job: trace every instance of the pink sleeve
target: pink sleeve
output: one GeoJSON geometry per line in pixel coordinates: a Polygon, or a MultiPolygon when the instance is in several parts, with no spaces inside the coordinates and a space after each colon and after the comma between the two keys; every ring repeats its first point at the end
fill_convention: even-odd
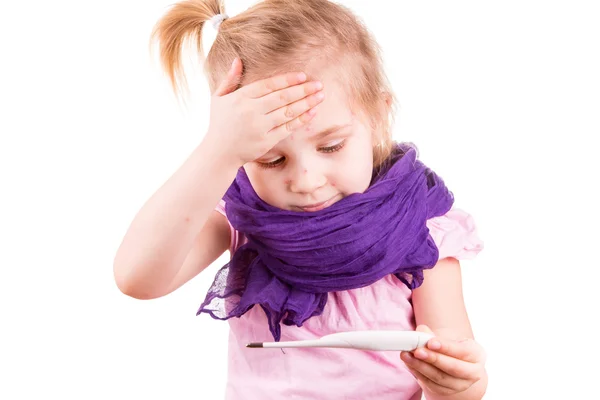
{"type": "MultiPolygon", "coordinates": [[[[229,250],[232,255],[238,247],[239,239],[239,234],[228,221],[228,222],[230,229],[230,236],[231,240],[230,242],[230,246],[229,250]]],[[[225,202],[221,199],[215,210],[222,214],[227,220],[227,217],[225,211],[225,202]]]]}
{"type": "Polygon", "coordinates": [[[439,259],[450,257],[458,259],[473,259],[483,248],[483,243],[478,234],[473,217],[469,214],[459,209],[451,209],[449,212],[442,216],[431,218],[427,223],[431,235],[439,250],[439,259]]]}

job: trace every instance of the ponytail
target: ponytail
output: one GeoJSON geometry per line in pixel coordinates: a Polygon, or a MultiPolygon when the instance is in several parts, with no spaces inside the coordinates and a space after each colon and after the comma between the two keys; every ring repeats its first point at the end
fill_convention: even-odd
{"type": "Polygon", "coordinates": [[[223,0],[187,0],[174,4],[168,11],[157,23],[153,29],[151,36],[151,44],[157,41],[159,45],[160,64],[167,74],[175,93],[180,93],[180,89],[185,88],[187,84],[182,65],[182,50],[183,44],[188,38],[195,42],[199,54],[203,57],[202,38],[202,31],[205,23],[214,17],[225,13],[223,0]]]}

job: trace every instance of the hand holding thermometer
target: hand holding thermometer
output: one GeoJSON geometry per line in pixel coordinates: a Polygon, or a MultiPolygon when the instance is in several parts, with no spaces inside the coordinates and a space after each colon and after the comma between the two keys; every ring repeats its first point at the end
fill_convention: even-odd
{"type": "Polygon", "coordinates": [[[248,343],[246,347],[253,348],[288,348],[311,347],[344,348],[378,351],[412,351],[420,347],[424,347],[428,340],[435,336],[426,332],[408,331],[359,331],[343,332],[327,335],[315,340],[306,340],[283,342],[248,343]]]}

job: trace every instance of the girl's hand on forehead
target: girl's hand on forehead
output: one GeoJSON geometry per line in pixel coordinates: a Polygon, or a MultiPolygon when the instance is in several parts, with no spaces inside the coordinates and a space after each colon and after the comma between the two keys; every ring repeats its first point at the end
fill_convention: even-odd
{"type": "Polygon", "coordinates": [[[236,57],[226,77],[212,96],[209,128],[207,137],[222,154],[241,166],[246,163],[261,157],[292,132],[310,121],[315,115],[315,106],[322,102],[324,97],[322,90],[323,86],[320,82],[309,81],[303,72],[292,72],[257,81],[238,89],[242,71],[242,63],[236,57]]]}

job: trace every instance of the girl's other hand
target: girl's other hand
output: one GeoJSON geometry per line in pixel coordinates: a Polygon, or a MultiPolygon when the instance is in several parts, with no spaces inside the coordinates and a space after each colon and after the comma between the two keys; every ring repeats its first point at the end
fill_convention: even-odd
{"type": "MultiPolygon", "coordinates": [[[[451,395],[465,391],[485,376],[485,351],[479,344],[472,339],[454,340],[447,339],[436,336],[429,340],[424,348],[420,348],[412,352],[401,352],[401,358],[418,381],[423,390],[440,395],[451,395]]],[[[415,330],[424,332],[433,333],[427,326],[421,325],[415,330]]]]}
{"type": "Polygon", "coordinates": [[[212,96],[209,128],[207,135],[227,157],[232,157],[232,161],[241,166],[262,156],[293,131],[310,121],[315,115],[315,106],[323,101],[322,82],[314,81],[308,82],[305,74],[301,72],[288,73],[257,81],[238,89],[242,71],[242,62],[237,58],[233,61],[230,71],[212,96]]]}

